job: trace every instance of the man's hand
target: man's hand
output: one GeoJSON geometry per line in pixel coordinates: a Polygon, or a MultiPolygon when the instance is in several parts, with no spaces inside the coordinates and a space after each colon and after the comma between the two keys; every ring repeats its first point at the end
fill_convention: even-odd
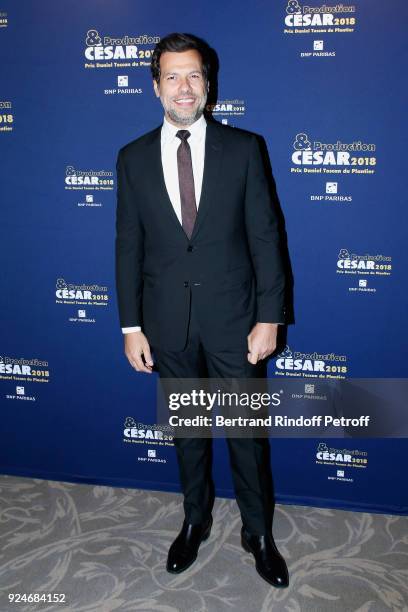
{"type": "Polygon", "coordinates": [[[149,343],[145,335],[140,331],[124,334],[125,353],[132,367],[141,372],[152,373],[153,360],[152,360],[149,343]]]}
{"type": "Polygon", "coordinates": [[[272,323],[262,323],[258,322],[253,328],[247,338],[248,342],[248,361],[254,365],[259,361],[267,357],[276,349],[278,324],[272,323]]]}

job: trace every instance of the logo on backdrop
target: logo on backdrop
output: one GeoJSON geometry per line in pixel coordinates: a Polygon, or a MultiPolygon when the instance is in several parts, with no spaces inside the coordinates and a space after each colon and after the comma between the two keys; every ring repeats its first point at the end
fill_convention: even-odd
{"type": "Polygon", "coordinates": [[[28,359],[22,358],[18,358],[7,356],[0,356],[0,380],[4,380],[17,382],[20,392],[18,392],[16,386],[16,394],[26,395],[20,391],[25,387],[23,387],[24,383],[31,382],[40,383],[49,382],[50,378],[49,362],[35,358],[28,359]]]}
{"type": "Polygon", "coordinates": [[[336,53],[333,49],[329,50],[325,49],[325,40],[315,39],[309,45],[308,50],[299,52],[300,58],[310,58],[331,57],[335,57],[336,53]]]}
{"type": "Polygon", "coordinates": [[[304,384],[303,389],[298,390],[290,395],[291,399],[296,401],[299,400],[312,400],[327,401],[328,397],[326,393],[321,393],[321,387],[323,387],[323,383],[321,386],[314,383],[309,382],[304,384]]]}
{"type": "Polygon", "coordinates": [[[345,203],[352,202],[352,195],[343,193],[341,193],[341,183],[338,181],[326,181],[322,186],[323,193],[316,193],[310,195],[310,200],[318,202],[345,203]]]}
{"type": "Polygon", "coordinates": [[[24,401],[36,401],[36,396],[32,395],[27,395],[26,392],[26,388],[20,384],[21,385],[16,385],[13,391],[13,392],[5,394],[5,398],[9,400],[24,401]]]}
{"type": "Polygon", "coordinates": [[[336,52],[333,48],[333,35],[350,34],[354,32],[357,20],[355,14],[357,8],[353,5],[345,5],[340,3],[333,6],[327,6],[326,4],[314,6],[304,5],[296,0],[288,0],[286,7],[284,18],[284,34],[295,35],[301,35],[306,46],[299,52],[299,57],[308,59],[329,58],[336,56],[336,52]],[[330,35],[329,49],[327,47],[327,42],[321,35],[330,35]],[[304,37],[309,34],[313,38],[311,41],[309,37],[304,37]]]}
{"type": "Polygon", "coordinates": [[[0,100],[0,132],[9,132],[13,131],[14,121],[14,116],[12,108],[12,101],[0,100]]]}
{"type": "Polygon", "coordinates": [[[233,125],[234,119],[237,117],[241,117],[245,116],[246,110],[246,105],[244,100],[240,99],[235,99],[233,100],[227,99],[223,100],[219,100],[214,104],[207,104],[206,108],[213,116],[218,118],[223,124],[228,124],[233,125]]]}
{"type": "Polygon", "coordinates": [[[330,466],[334,468],[327,477],[328,480],[338,480],[348,482],[353,482],[352,474],[350,470],[358,468],[367,468],[368,464],[368,452],[359,450],[341,449],[330,447],[325,442],[320,442],[315,453],[315,461],[316,465],[330,466]]]}
{"type": "Polygon", "coordinates": [[[274,376],[297,377],[327,379],[345,379],[348,372],[347,357],[343,355],[337,355],[333,353],[325,354],[320,354],[315,351],[311,353],[305,353],[297,351],[293,351],[287,344],[285,348],[276,358],[274,376]]]}
{"type": "Polygon", "coordinates": [[[372,255],[367,253],[362,255],[352,253],[347,249],[343,248],[338,251],[336,273],[344,275],[354,275],[363,276],[367,278],[359,278],[357,284],[348,288],[350,292],[376,293],[377,289],[370,286],[370,281],[369,277],[390,276],[392,271],[392,257],[379,254],[372,255]]]}
{"type": "Polygon", "coordinates": [[[95,29],[89,29],[86,34],[84,55],[86,60],[84,67],[89,69],[100,68],[128,68],[150,66],[154,46],[160,41],[160,36],[152,36],[145,34],[137,36],[130,36],[126,35],[121,37],[103,36],[95,29]]]}
{"type": "Polygon", "coordinates": [[[286,6],[284,17],[284,33],[294,35],[315,34],[349,34],[354,32],[357,21],[355,14],[356,10],[356,5],[345,5],[341,3],[331,6],[325,4],[321,5],[313,6],[301,4],[298,0],[288,0],[286,6]]]}
{"type": "Polygon", "coordinates": [[[126,417],[124,422],[123,439],[123,443],[132,444],[144,445],[137,448],[141,452],[137,458],[139,462],[154,463],[167,463],[167,459],[160,457],[160,451],[167,447],[173,447],[173,428],[168,425],[150,424],[146,424],[136,421],[131,417],[126,417]]]}
{"type": "Polygon", "coordinates": [[[324,142],[310,137],[304,132],[298,132],[292,142],[292,150],[291,159],[292,165],[289,171],[294,174],[327,174],[374,175],[377,161],[376,154],[376,145],[372,143],[365,143],[360,140],[346,143],[339,140],[335,142],[324,142]]]}
{"type": "Polygon", "coordinates": [[[0,28],[6,28],[8,25],[8,17],[7,12],[3,11],[0,11],[0,28]]]}
{"type": "Polygon", "coordinates": [[[104,95],[113,95],[142,94],[143,92],[142,88],[138,88],[129,86],[129,75],[118,75],[115,79],[115,86],[110,88],[104,88],[104,95]]]}
{"type": "Polygon", "coordinates": [[[58,278],[56,282],[56,288],[55,292],[56,298],[56,304],[61,304],[73,306],[81,306],[81,308],[75,310],[73,314],[67,320],[72,323],[96,323],[95,318],[88,315],[88,308],[83,307],[107,306],[109,301],[108,287],[95,284],[88,285],[86,284],[79,284],[67,283],[64,278],[58,278]]]}
{"type": "Polygon", "coordinates": [[[70,165],[65,167],[65,190],[96,190],[113,191],[114,179],[114,175],[112,171],[102,170],[79,170],[70,165]]]}
{"type": "Polygon", "coordinates": [[[85,195],[85,199],[76,203],[79,208],[84,207],[95,208],[99,208],[103,206],[102,202],[99,199],[95,200],[95,198],[94,194],[90,194],[86,193],[85,195]]]}

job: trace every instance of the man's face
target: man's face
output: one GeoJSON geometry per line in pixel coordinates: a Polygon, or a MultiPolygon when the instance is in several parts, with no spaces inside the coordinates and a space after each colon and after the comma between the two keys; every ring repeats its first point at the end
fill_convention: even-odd
{"type": "Polygon", "coordinates": [[[203,74],[201,57],[198,51],[192,50],[180,52],[164,52],[160,58],[160,83],[153,82],[156,97],[160,97],[167,119],[176,126],[189,126],[202,115],[207,99],[208,87],[203,74]]]}

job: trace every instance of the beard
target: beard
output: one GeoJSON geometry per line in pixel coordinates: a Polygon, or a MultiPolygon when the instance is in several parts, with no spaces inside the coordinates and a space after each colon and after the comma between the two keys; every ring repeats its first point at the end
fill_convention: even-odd
{"type": "MultiPolygon", "coordinates": [[[[187,126],[191,124],[197,120],[202,115],[206,104],[207,98],[207,91],[199,99],[199,103],[197,107],[190,112],[189,114],[181,113],[173,106],[171,102],[167,103],[162,97],[161,100],[164,109],[172,121],[177,124],[187,126]]],[[[197,95],[191,94],[193,97],[197,98],[197,95]]]]}

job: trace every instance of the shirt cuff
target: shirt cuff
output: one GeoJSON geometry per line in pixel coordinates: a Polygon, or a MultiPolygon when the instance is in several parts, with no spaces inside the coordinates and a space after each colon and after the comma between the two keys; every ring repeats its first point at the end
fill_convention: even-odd
{"type": "Polygon", "coordinates": [[[279,325],[285,325],[285,323],[283,322],[269,322],[267,323],[271,323],[279,325]]]}
{"type": "Polygon", "coordinates": [[[139,331],[139,332],[141,331],[141,327],[139,326],[134,326],[132,327],[127,327],[121,328],[123,333],[124,334],[131,333],[139,331]]]}

